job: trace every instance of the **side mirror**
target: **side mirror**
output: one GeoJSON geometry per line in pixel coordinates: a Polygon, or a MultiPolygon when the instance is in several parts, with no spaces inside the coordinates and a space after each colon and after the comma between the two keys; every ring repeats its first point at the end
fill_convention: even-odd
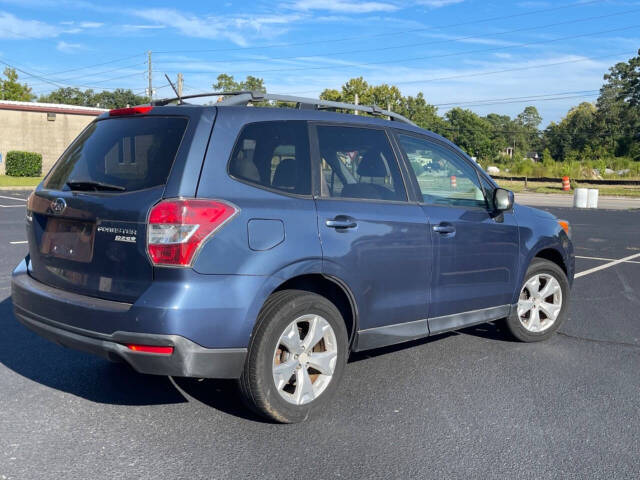
{"type": "Polygon", "coordinates": [[[514,201],[514,195],[511,191],[501,188],[496,188],[494,191],[494,196],[493,201],[496,211],[505,211],[509,210],[513,207],[514,201]]]}

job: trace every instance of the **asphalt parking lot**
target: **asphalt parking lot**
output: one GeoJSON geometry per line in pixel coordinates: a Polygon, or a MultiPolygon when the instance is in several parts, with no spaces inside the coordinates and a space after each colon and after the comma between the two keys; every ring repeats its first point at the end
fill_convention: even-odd
{"type": "Polygon", "coordinates": [[[232,381],[177,379],[140,375],[125,366],[59,347],[31,333],[12,317],[10,296],[10,272],[27,250],[23,225],[25,192],[0,192],[0,479],[187,478],[622,478],[640,478],[640,210],[583,210],[544,207],[572,223],[579,272],[585,273],[574,281],[570,317],[557,336],[545,343],[523,344],[510,341],[492,324],[354,356],[348,365],[339,393],[325,414],[299,425],[270,425],[244,411],[232,381]]]}

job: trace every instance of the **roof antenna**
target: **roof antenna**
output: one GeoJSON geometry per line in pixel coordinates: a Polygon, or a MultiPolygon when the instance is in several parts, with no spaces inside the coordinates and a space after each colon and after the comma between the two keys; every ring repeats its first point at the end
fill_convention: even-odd
{"type": "Polygon", "coordinates": [[[176,87],[167,74],[165,73],[164,75],[177,96],[178,102],[179,105],[184,103],[182,102],[181,96],[178,91],[176,87]]]}

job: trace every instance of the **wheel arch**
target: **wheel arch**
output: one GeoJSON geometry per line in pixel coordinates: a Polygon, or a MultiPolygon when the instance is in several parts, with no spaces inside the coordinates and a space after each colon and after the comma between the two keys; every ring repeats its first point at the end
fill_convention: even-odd
{"type": "Polygon", "coordinates": [[[512,304],[516,303],[527,271],[532,261],[536,258],[542,258],[551,262],[559,266],[567,276],[571,285],[571,279],[573,274],[572,267],[569,263],[568,253],[562,246],[562,244],[551,241],[546,241],[540,243],[530,250],[528,252],[520,270],[518,279],[512,300],[512,304]]]}
{"type": "Polygon", "coordinates": [[[286,289],[296,289],[308,291],[324,296],[334,303],[341,313],[345,321],[349,336],[349,346],[353,344],[358,327],[358,309],[356,300],[350,287],[341,279],[333,275],[329,275],[322,272],[322,258],[310,258],[287,265],[267,277],[259,290],[246,314],[247,324],[252,326],[247,332],[247,345],[255,330],[258,316],[268,298],[275,292],[286,289]]]}
{"type": "Polygon", "coordinates": [[[568,272],[566,263],[562,254],[558,249],[554,248],[544,248],[538,252],[531,258],[531,262],[535,258],[540,258],[545,259],[554,263],[557,265],[567,274],[568,272]]]}
{"type": "Polygon", "coordinates": [[[307,273],[290,278],[279,285],[271,293],[288,289],[294,289],[306,291],[318,294],[325,297],[333,303],[340,312],[346,325],[349,337],[349,345],[351,348],[357,329],[358,318],[357,309],[357,305],[350,289],[343,281],[333,276],[320,273],[307,273]]]}

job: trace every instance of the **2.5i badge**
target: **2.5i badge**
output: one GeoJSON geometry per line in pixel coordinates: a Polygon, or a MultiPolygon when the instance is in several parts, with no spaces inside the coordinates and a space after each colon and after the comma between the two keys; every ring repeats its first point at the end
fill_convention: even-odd
{"type": "Polygon", "coordinates": [[[136,243],[137,235],[137,230],[133,228],[99,225],[96,232],[110,234],[114,234],[114,240],[119,242],[136,243]]]}
{"type": "Polygon", "coordinates": [[[117,241],[133,243],[137,242],[136,241],[136,236],[130,236],[120,235],[116,235],[114,239],[117,241]]]}

